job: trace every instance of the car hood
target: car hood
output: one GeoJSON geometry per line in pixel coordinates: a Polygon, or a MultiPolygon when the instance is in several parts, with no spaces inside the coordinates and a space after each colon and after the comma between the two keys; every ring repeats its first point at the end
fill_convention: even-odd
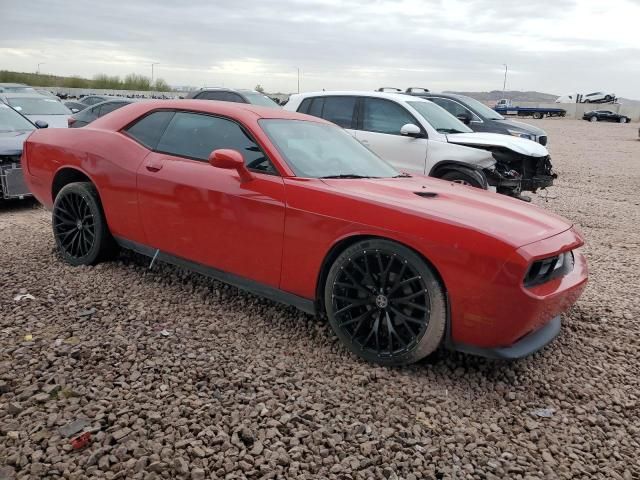
{"type": "Polygon", "coordinates": [[[5,156],[21,155],[23,148],[23,144],[26,139],[33,131],[20,131],[4,132],[0,131],[0,155],[5,156]]]}
{"type": "Polygon", "coordinates": [[[517,248],[559,234],[571,228],[572,224],[565,219],[528,203],[498,194],[454,183],[423,176],[415,176],[408,178],[373,179],[324,179],[324,183],[346,195],[375,204],[392,206],[396,209],[410,213],[423,218],[436,219],[445,223],[454,224],[492,236],[517,248]]]}
{"type": "Polygon", "coordinates": [[[531,133],[537,136],[546,135],[546,132],[542,129],[533,125],[505,118],[504,120],[493,120],[500,125],[506,128],[511,129],[516,129],[527,133],[531,133]]]}
{"type": "Polygon", "coordinates": [[[60,114],[62,115],[25,115],[30,121],[35,123],[37,120],[41,120],[47,123],[49,128],[68,128],[68,119],[71,115],[60,114]]]}
{"type": "Polygon", "coordinates": [[[547,149],[538,143],[531,140],[519,138],[509,135],[490,133],[472,132],[474,133],[465,133],[447,134],[447,142],[474,147],[489,147],[493,146],[506,148],[519,154],[536,157],[545,157],[549,155],[547,149]]]}

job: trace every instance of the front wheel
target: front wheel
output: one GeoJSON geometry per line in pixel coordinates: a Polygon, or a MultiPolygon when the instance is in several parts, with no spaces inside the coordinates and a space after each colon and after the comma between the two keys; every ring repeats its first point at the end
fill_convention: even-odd
{"type": "Polygon", "coordinates": [[[619,119],[619,123],[626,123],[627,121],[626,117],[622,117],[619,119]]]}
{"type": "Polygon", "coordinates": [[[450,181],[454,183],[470,186],[477,188],[486,189],[486,183],[481,182],[474,174],[474,172],[466,172],[457,170],[453,170],[445,173],[441,176],[439,178],[450,181]]]}
{"type": "Polygon", "coordinates": [[[446,312],[444,291],[433,271],[420,256],[408,248],[389,240],[372,239],[358,242],[340,254],[330,269],[324,289],[325,308],[331,325],[337,336],[348,349],[365,360],[387,366],[405,365],[418,361],[437,349],[443,337],[446,323],[446,312]]]}
{"type": "Polygon", "coordinates": [[[591,122],[596,122],[598,121],[598,117],[594,115],[595,116],[593,116],[588,120],[591,122]]]}
{"type": "Polygon", "coordinates": [[[54,237],[59,253],[66,262],[74,266],[83,265],[93,265],[113,253],[115,249],[115,243],[108,229],[96,189],[90,182],[76,182],[64,186],[57,195],[53,207],[53,217],[52,222],[54,237]]]}

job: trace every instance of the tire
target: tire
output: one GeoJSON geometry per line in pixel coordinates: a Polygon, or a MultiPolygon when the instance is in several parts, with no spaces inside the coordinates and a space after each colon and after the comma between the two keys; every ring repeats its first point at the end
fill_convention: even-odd
{"type": "Polygon", "coordinates": [[[411,364],[434,352],[440,344],[444,335],[446,323],[446,305],[444,291],[432,269],[417,253],[391,240],[371,239],[358,242],[341,253],[334,262],[328,274],[324,289],[324,302],[329,321],[334,331],[343,344],[353,353],[367,361],[387,366],[397,366],[411,364]]]}
{"type": "Polygon", "coordinates": [[[533,118],[536,119],[540,119],[544,118],[544,113],[536,112],[533,113],[533,118]]]}
{"type": "Polygon", "coordinates": [[[596,122],[598,121],[598,117],[594,115],[595,116],[590,117],[589,121],[592,122],[596,122]]]}
{"type": "Polygon", "coordinates": [[[52,220],[53,232],[58,251],[64,261],[74,266],[83,265],[93,265],[113,255],[116,250],[115,242],[109,231],[97,191],[92,183],[85,182],[76,182],[67,185],[61,189],[55,199],[52,214],[52,220]]]}
{"type": "Polygon", "coordinates": [[[438,178],[460,184],[482,189],[486,189],[484,184],[483,184],[476,178],[472,174],[468,174],[462,171],[455,170],[451,170],[438,177],[438,178]]]}
{"type": "Polygon", "coordinates": [[[619,123],[627,123],[627,121],[626,117],[622,117],[619,119],[619,123]]]}

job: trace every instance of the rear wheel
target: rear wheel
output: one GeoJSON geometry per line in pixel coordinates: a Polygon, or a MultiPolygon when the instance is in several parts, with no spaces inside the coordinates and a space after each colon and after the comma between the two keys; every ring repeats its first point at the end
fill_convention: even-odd
{"type": "Polygon", "coordinates": [[[389,366],[411,364],[435,351],[443,338],[446,321],[445,299],[443,289],[432,270],[421,257],[406,247],[388,240],[373,239],[358,242],[339,255],[330,269],[325,286],[324,297],[327,314],[331,325],[336,334],[349,350],[367,361],[389,366]]]}
{"type": "Polygon", "coordinates": [[[622,117],[619,119],[619,123],[626,123],[627,121],[626,117],[622,117]]]}
{"type": "Polygon", "coordinates": [[[445,173],[438,178],[442,178],[440,179],[451,181],[451,182],[478,188],[485,189],[485,184],[480,181],[474,174],[474,172],[467,172],[463,171],[453,170],[445,173]]]}
{"type": "Polygon", "coordinates": [[[536,119],[540,119],[544,118],[544,113],[536,112],[533,114],[533,118],[536,119]]]}
{"type": "Polygon", "coordinates": [[[62,188],[56,197],[53,207],[53,218],[52,222],[55,241],[60,254],[66,262],[72,265],[92,265],[109,256],[115,251],[115,243],[108,229],[102,208],[95,187],[89,182],[77,182],[69,184],[62,188]]]}
{"type": "Polygon", "coordinates": [[[598,117],[595,115],[594,115],[588,120],[592,122],[596,122],[598,121],[598,117]]]}

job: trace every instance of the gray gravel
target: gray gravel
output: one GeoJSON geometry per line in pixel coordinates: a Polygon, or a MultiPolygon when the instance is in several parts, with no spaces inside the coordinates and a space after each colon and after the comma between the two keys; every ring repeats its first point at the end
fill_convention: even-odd
{"type": "Polygon", "coordinates": [[[588,239],[591,282],[580,302],[565,316],[561,336],[550,347],[528,359],[513,363],[495,362],[444,351],[409,368],[391,369],[364,364],[341,348],[325,322],[193,274],[160,264],[149,272],[143,258],[125,253],[118,261],[91,268],[72,268],[61,263],[54,254],[48,214],[33,204],[0,206],[0,478],[317,478],[354,479],[484,478],[491,479],[579,478],[640,479],[639,360],[640,307],[638,301],[640,261],[640,146],[636,126],[553,119],[534,122],[548,130],[555,164],[561,178],[544,199],[534,201],[579,223],[588,239]],[[92,440],[83,450],[74,450],[69,441],[81,431],[91,431],[92,440]],[[13,300],[16,295],[29,293],[36,299],[13,300]]]}

